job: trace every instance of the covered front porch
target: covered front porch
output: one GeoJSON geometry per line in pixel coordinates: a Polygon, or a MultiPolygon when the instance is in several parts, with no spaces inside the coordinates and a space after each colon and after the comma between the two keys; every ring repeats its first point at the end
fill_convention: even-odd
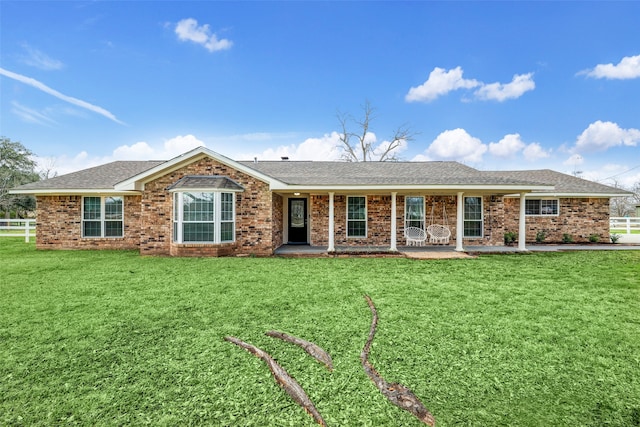
{"type": "MultiPolygon", "coordinates": [[[[466,252],[466,245],[478,245],[495,246],[501,245],[504,239],[504,193],[473,191],[449,192],[418,189],[411,191],[378,191],[366,194],[350,191],[339,191],[281,194],[283,198],[283,210],[281,218],[283,225],[283,244],[311,245],[304,249],[300,248],[299,252],[312,251],[330,253],[358,253],[369,252],[393,254],[399,252],[407,253],[431,251],[436,252],[449,251],[466,252]],[[443,224],[450,233],[446,240],[437,245],[429,245],[436,242],[428,232],[429,227],[435,224],[443,224]],[[411,242],[406,233],[409,227],[422,229],[424,238],[416,249],[407,245],[411,242]]],[[[517,234],[525,235],[526,220],[524,206],[526,193],[518,193],[520,197],[520,213],[516,214],[518,225],[517,234]]],[[[520,238],[514,250],[526,251],[525,240],[520,238]]]]}

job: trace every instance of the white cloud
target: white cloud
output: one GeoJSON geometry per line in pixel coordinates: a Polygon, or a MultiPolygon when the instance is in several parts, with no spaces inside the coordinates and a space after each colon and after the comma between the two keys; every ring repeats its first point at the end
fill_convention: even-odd
{"type": "Polygon", "coordinates": [[[259,153],[247,156],[250,158],[256,157],[260,160],[279,160],[283,157],[288,157],[292,160],[308,160],[323,161],[336,160],[340,159],[341,153],[341,148],[340,135],[335,131],[330,134],[326,134],[319,138],[309,138],[298,144],[282,145],[275,148],[270,148],[259,153]]]}
{"type": "Polygon", "coordinates": [[[117,119],[112,113],[101,107],[89,103],[76,98],[65,95],[32,78],[28,77],[0,68],[0,74],[20,82],[31,86],[57,98],[69,103],[97,113],[119,124],[125,125],[124,123],[117,119]]]}
{"type": "Polygon", "coordinates": [[[515,157],[518,153],[524,149],[526,145],[521,139],[520,135],[516,133],[517,134],[511,134],[505,135],[498,143],[490,142],[488,149],[490,154],[497,157],[504,158],[511,158],[515,157]]]}
{"type": "Polygon", "coordinates": [[[540,144],[536,142],[529,144],[524,148],[523,153],[525,160],[530,161],[534,161],[550,157],[550,151],[544,150],[540,144]]]}
{"type": "Polygon", "coordinates": [[[636,146],[640,141],[640,130],[632,128],[628,129],[623,129],[617,124],[609,121],[605,122],[598,120],[587,127],[577,138],[574,148],[574,152],[588,152],[603,151],[613,147],[624,145],[627,146],[636,146]]]}
{"type": "Polygon", "coordinates": [[[563,164],[567,166],[571,166],[575,167],[583,164],[584,163],[584,159],[581,155],[577,154],[572,154],[568,159],[563,162],[563,164]]]}
{"type": "Polygon", "coordinates": [[[167,140],[160,146],[155,147],[143,141],[134,143],[133,145],[123,145],[116,148],[113,153],[113,158],[117,160],[168,160],[200,146],[206,146],[204,142],[195,137],[194,135],[189,134],[184,136],[180,135],[167,140]]]}
{"type": "Polygon", "coordinates": [[[611,63],[605,64],[599,64],[592,69],[583,71],[577,74],[585,74],[589,77],[597,78],[616,79],[629,79],[640,78],[640,55],[625,57],[616,65],[611,63]]]}
{"type": "Polygon", "coordinates": [[[431,72],[428,79],[421,85],[417,87],[411,87],[404,99],[408,102],[429,102],[452,91],[463,88],[467,89],[479,86],[480,82],[463,78],[463,69],[459,66],[454,69],[448,70],[437,67],[431,72]]]}
{"type": "Polygon", "coordinates": [[[39,50],[32,47],[26,43],[23,43],[22,46],[27,52],[28,55],[21,58],[21,61],[26,64],[44,70],[58,70],[63,68],[64,64],[60,61],[52,58],[47,55],[39,50]]]}
{"type": "Polygon", "coordinates": [[[178,22],[175,28],[175,32],[179,40],[184,41],[190,41],[203,46],[205,48],[210,52],[230,49],[233,43],[227,39],[219,39],[215,33],[211,33],[210,26],[206,24],[199,26],[197,20],[191,18],[187,18],[178,22]]]}
{"type": "Polygon", "coordinates": [[[460,89],[469,89],[478,88],[474,93],[475,98],[479,100],[495,100],[501,102],[510,99],[514,99],[521,96],[526,92],[535,89],[535,83],[533,79],[533,73],[515,75],[510,83],[497,83],[486,84],[480,81],[473,79],[463,79],[463,69],[459,66],[450,70],[437,67],[431,72],[426,82],[417,87],[411,87],[405,98],[405,102],[429,102],[452,91],[460,89]]]}
{"type": "Polygon", "coordinates": [[[477,98],[481,100],[494,100],[502,102],[508,99],[513,99],[518,98],[526,92],[535,89],[535,83],[533,80],[533,73],[529,73],[527,74],[515,75],[510,83],[503,84],[499,83],[484,84],[478,89],[474,93],[477,98]]]}
{"type": "Polygon", "coordinates": [[[429,159],[434,160],[454,160],[466,162],[477,163],[481,162],[483,154],[488,150],[487,146],[481,142],[481,140],[470,135],[463,129],[457,129],[444,131],[433,141],[426,151],[427,156],[418,158],[425,160],[429,159]]]}

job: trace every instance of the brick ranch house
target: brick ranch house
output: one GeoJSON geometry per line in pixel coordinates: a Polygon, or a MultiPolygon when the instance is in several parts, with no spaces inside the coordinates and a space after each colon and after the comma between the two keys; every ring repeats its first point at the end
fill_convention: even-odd
{"type": "Polygon", "coordinates": [[[467,245],[501,245],[508,230],[519,234],[518,248],[524,251],[526,242],[533,242],[539,230],[546,233],[546,242],[561,242],[564,233],[570,234],[576,242],[585,242],[595,233],[603,241],[609,241],[609,198],[629,194],[618,189],[549,170],[497,172],[480,171],[456,162],[366,162],[360,163],[296,161],[234,161],[202,146],[168,161],[118,161],[18,187],[11,193],[35,195],[37,202],[36,246],[40,249],[137,249],[144,255],[198,256],[271,255],[283,244],[303,244],[325,247],[329,253],[343,246],[385,247],[393,251],[406,243],[405,228],[413,226],[423,229],[433,222],[446,225],[451,233],[450,245],[460,252],[467,245]]]}

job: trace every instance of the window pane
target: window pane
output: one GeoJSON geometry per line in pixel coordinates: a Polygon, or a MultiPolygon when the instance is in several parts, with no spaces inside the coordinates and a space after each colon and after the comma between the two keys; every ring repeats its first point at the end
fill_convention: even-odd
{"type": "Polygon", "coordinates": [[[123,235],[123,222],[121,221],[106,221],[105,224],[105,237],[122,237],[123,235]]]}
{"type": "Polygon", "coordinates": [[[558,201],[556,200],[541,200],[541,214],[546,215],[557,215],[558,213],[558,201]]]}
{"type": "Polygon", "coordinates": [[[348,237],[366,237],[366,222],[362,221],[350,221],[349,220],[347,229],[348,235],[348,237]]]}
{"type": "Polygon", "coordinates": [[[221,193],[221,210],[220,215],[221,221],[233,221],[233,193],[221,193]]]}
{"type": "Polygon", "coordinates": [[[214,193],[205,193],[200,192],[196,193],[183,193],[183,219],[185,222],[192,221],[214,221],[214,193]]]}
{"type": "Polygon", "coordinates": [[[123,202],[122,197],[106,197],[105,200],[105,219],[109,220],[110,219],[122,219],[123,215],[123,202]]]}
{"type": "Polygon", "coordinates": [[[531,200],[525,200],[525,214],[528,215],[539,215],[540,213],[540,200],[533,199],[531,200]]]}
{"type": "Polygon", "coordinates": [[[366,219],[366,201],[365,197],[348,197],[348,219],[357,219],[362,220],[366,219]]]}
{"type": "Polygon", "coordinates": [[[83,236],[86,237],[101,237],[101,222],[99,221],[84,221],[83,224],[83,236]]]}
{"type": "Polygon", "coordinates": [[[101,197],[84,197],[84,219],[100,219],[101,215],[101,197]]]}
{"type": "Polygon", "coordinates": [[[214,242],[214,224],[210,223],[183,223],[183,242],[214,242]]]}
{"type": "Polygon", "coordinates": [[[467,237],[482,237],[482,223],[477,221],[466,221],[464,224],[464,236],[467,237]]]}
{"type": "Polygon", "coordinates": [[[464,220],[482,220],[482,205],[480,197],[464,197],[464,220]]]}
{"type": "Polygon", "coordinates": [[[235,240],[234,239],[234,223],[232,222],[224,222],[220,224],[221,230],[221,241],[226,242],[235,240]]]}

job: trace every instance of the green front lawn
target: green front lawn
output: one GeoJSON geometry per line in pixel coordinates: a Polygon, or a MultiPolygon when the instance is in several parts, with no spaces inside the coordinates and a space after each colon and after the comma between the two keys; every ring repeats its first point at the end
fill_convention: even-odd
{"type": "Polygon", "coordinates": [[[413,416],[389,404],[365,374],[358,359],[369,330],[371,314],[362,294],[371,295],[380,318],[369,361],[389,382],[400,382],[411,388],[435,416],[438,426],[640,426],[640,251],[596,251],[483,256],[476,259],[430,260],[355,258],[284,259],[241,258],[199,259],[140,257],[137,252],[95,251],[38,251],[18,238],[1,238],[0,243],[0,425],[165,425],[314,426],[313,420],[278,387],[264,362],[222,338],[230,334],[268,351],[301,384],[330,426],[422,426],[413,416]],[[297,347],[263,335],[272,328],[315,342],[331,354],[336,369],[331,373],[297,347]]]}

